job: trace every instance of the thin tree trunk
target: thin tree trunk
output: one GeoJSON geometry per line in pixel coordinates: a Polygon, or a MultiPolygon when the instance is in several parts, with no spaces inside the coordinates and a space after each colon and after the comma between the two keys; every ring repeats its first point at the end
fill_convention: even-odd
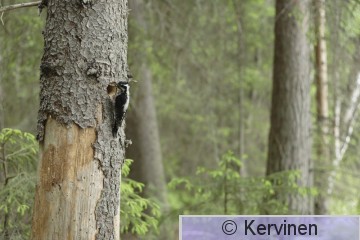
{"type": "MultiPolygon", "coordinates": [[[[271,124],[269,138],[269,145],[267,165],[267,175],[282,171],[293,170],[299,171],[301,175],[298,177],[297,182],[300,187],[312,187],[312,177],[309,171],[311,164],[311,136],[310,129],[311,125],[310,108],[310,79],[309,48],[306,36],[308,28],[308,5],[309,1],[305,0],[299,1],[277,0],[276,5],[275,43],[271,116],[271,124]]],[[[303,196],[295,193],[287,196],[283,196],[279,193],[276,195],[288,206],[291,213],[304,214],[311,214],[313,211],[313,206],[310,195],[303,196]]]]}
{"type": "Polygon", "coordinates": [[[50,0],[45,2],[48,8],[44,34],[45,46],[41,63],[40,90],[40,106],[38,122],[38,137],[40,145],[40,161],[39,176],[36,192],[32,226],[32,240],[60,239],[119,239],[120,222],[119,215],[121,166],[124,159],[124,132],[122,127],[118,138],[112,138],[113,114],[113,100],[116,90],[114,83],[127,80],[127,0],[91,1],[50,0]]]}
{"type": "Polygon", "coordinates": [[[239,113],[239,142],[238,151],[239,157],[242,161],[242,165],[240,171],[241,176],[246,177],[247,173],[246,163],[244,158],[245,152],[245,138],[244,130],[245,132],[244,119],[245,116],[244,111],[244,92],[243,87],[244,89],[243,82],[243,70],[245,62],[245,40],[244,36],[243,25],[241,19],[242,14],[240,13],[236,4],[235,0],[232,1],[236,17],[236,21],[238,33],[237,49],[238,51],[238,75],[240,84],[239,85],[238,97],[239,113]]]}
{"type": "MultiPolygon", "coordinates": [[[[4,119],[5,119],[4,115],[5,113],[3,104],[4,98],[3,84],[3,80],[2,71],[0,71],[0,132],[3,127],[4,129],[4,119]]],[[[0,66],[2,66],[2,57],[0,54],[0,66]]],[[[0,47],[2,48],[1,44],[0,47]]],[[[1,177],[0,180],[1,182],[1,177]]]]}
{"type": "MultiPolygon", "coordinates": [[[[350,74],[351,79],[355,77],[355,85],[352,90],[350,100],[347,109],[344,111],[343,118],[341,118],[341,102],[339,88],[339,81],[340,79],[338,70],[334,67],[334,78],[335,98],[334,121],[334,157],[332,163],[332,168],[330,173],[328,177],[328,185],[327,192],[329,195],[332,194],[335,186],[335,179],[337,171],[341,163],[348,148],[353,132],[353,128],[357,118],[359,110],[360,98],[360,73],[359,69],[358,64],[360,60],[360,39],[356,39],[356,46],[357,46],[354,57],[352,74],[350,74]],[[341,124],[343,127],[342,129],[341,124]]],[[[337,24],[340,20],[340,13],[337,12],[336,17],[337,24]]],[[[336,48],[335,51],[336,52],[335,56],[339,56],[341,53],[338,52],[338,48],[336,48]]]]}
{"type": "MultiPolygon", "coordinates": [[[[333,161],[338,158],[340,154],[341,138],[340,134],[341,114],[341,106],[340,83],[340,70],[337,66],[337,58],[342,58],[342,51],[340,51],[339,40],[339,34],[341,18],[341,13],[342,9],[341,2],[337,1],[333,1],[333,17],[328,19],[330,20],[332,19],[331,25],[333,26],[333,32],[330,36],[329,42],[334,49],[333,57],[331,63],[330,73],[329,77],[331,77],[333,88],[333,109],[334,115],[333,120],[334,124],[333,129],[334,147],[331,153],[333,161]]],[[[327,192],[330,196],[330,179],[328,179],[328,187],[327,192]]]]}
{"type": "Polygon", "coordinates": [[[318,170],[315,175],[315,185],[319,190],[319,194],[315,200],[315,214],[326,214],[328,211],[328,207],[326,191],[323,190],[327,188],[327,176],[326,171],[321,166],[328,166],[330,162],[329,136],[328,120],[329,116],[328,101],[328,88],[327,65],[327,53],[325,35],[326,20],[325,13],[325,0],[315,0],[315,24],[316,44],[315,48],[316,64],[316,79],[317,123],[318,133],[316,154],[317,154],[316,165],[318,170]]]}
{"type": "Polygon", "coordinates": [[[335,183],[335,179],[336,173],[345,154],[348,148],[352,135],[353,131],[353,127],[358,114],[358,110],[360,97],[360,73],[359,71],[356,81],[356,85],[351,95],[351,99],[350,104],[345,114],[344,120],[345,130],[345,134],[341,134],[340,127],[340,102],[336,100],[335,117],[335,128],[334,132],[335,138],[335,157],[332,163],[332,170],[328,178],[328,194],[332,194],[334,187],[335,183]],[[342,138],[344,141],[341,145],[341,140],[342,138]]]}

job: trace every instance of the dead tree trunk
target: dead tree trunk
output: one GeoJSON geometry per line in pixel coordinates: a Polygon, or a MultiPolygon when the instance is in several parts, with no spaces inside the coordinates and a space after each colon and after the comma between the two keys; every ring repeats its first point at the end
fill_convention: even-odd
{"type": "MultiPolygon", "coordinates": [[[[301,175],[297,180],[298,185],[302,187],[312,187],[312,179],[309,170],[311,166],[311,136],[310,129],[311,125],[310,108],[310,79],[309,48],[306,35],[308,28],[308,0],[296,1],[276,0],[276,9],[275,37],[273,81],[271,116],[271,124],[269,138],[269,145],[267,165],[267,175],[281,171],[294,170],[299,171],[301,175]]],[[[287,204],[291,213],[306,214],[312,213],[312,205],[310,197],[299,194],[293,194],[289,196],[279,196],[282,201],[287,204]]]]}
{"type": "Polygon", "coordinates": [[[39,177],[36,192],[32,228],[32,240],[60,239],[119,239],[120,222],[119,215],[119,195],[121,166],[124,159],[124,132],[122,127],[117,138],[112,138],[113,114],[113,100],[116,90],[114,84],[119,81],[127,81],[127,0],[91,1],[51,0],[42,2],[48,6],[44,33],[45,47],[41,63],[40,92],[40,107],[38,121],[38,138],[40,145],[40,158],[39,177]]]}

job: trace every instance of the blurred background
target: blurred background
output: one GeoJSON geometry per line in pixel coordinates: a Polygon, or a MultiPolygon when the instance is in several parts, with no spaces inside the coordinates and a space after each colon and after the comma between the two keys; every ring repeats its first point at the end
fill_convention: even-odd
{"type": "MultiPolygon", "coordinates": [[[[274,52],[274,25],[278,18],[273,0],[130,0],[128,61],[134,81],[131,86],[132,99],[126,120],[127,138],[133,140],[127,151],[129,173],[125,172],[122,206],[122,232],[126,239],[177,239],[178,214],[293,214],[278,196],[277,181],[282,187],[281,194],[286,195],[304,191],[315,199],[322,195],[327,204],[325,214],[360,214],[360,160],[360,137],[358,111],[360,88],[360,0],[341,0],[327,1],[321,10],[326,11],[325,38],[327,46],[327,66],[328,108],[325,137],[318,133],[319,122],[316,93],[319,86],[316,81],[317,5],[311,3],[309,9],[309,29],[307,36],[310,51],[311,107],[311,130],[313,167],[309,170],[315,175],[326,174],[326,185],[316,183],[308,189],[296,185],[297,171],[285,171],[270,175],[266,174],[269,136],[274,52]],[[320,144],[329,153],[324,157],[318,157],[320,144]]],[[[37,144],[32,135],[36,135],[37,110],[39,105],[39,68],[43,50],[42,32],[46,13],[39,16],[36,7],[1,13],[0,36],[0,141],[2,149],[0,172],[0,239],[6,231],[14,239],[27,239],[29,234],[37,164],[37,144]]],[[[22,1],[0,0],[2,7],[22,1]]]]}

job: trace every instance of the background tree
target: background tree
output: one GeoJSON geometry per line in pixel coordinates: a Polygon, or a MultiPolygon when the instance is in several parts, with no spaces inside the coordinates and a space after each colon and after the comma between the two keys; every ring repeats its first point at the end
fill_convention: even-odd
{"type": "MultiPolygon", "coordinates": [[[[308,15],[309,5],[309,1],[305,0],[303,1],[291,2],[284,0],[276,0],[275,41],[273,75],[273,84],[271,114],[271,124],[269,138],[269,145],[267,165],[267,174],[283,171],[294,170],[299,171],[298,182],[298,186],[312,187],[312,175],[309,169],[312,167],[311,158],[311,134],[310,130],[311,126],[310,107],[310,86],[311,82],[310,77],[309,47],[306,34],[308,29],[309,21],[308,15]]],[[[290,210],[294,213],[301,214],[311,214],[313,209],[310,194],[295,194],[288,196],[278,195],[278,197],[284,199],[284,203],[288,205],[290,210]]]]}
{"type": "Polygon", "coordinates": [[[315,35],[316,39],[315,52],[315,68],[316,72],[315,76],[316,80],[316,103],[318,136],[316,144],[316,159],[315,164],[319,170],[315,175],[315,185],[319,190],[319,194],[315,199],[315,207],[314,205],[315,214],[328,214],[328,200],[326,196],[327,188],[327,178],[326,169],[321,167],[324,166],[329,165],[331,156],[330,157],[329,140],[329,117],[328,94],[327,60],[327,48],[325,36],[326,26],[326,19],[325,15],[326,11],[325,6],[325,0],[314,0],[315,14],[315,35]]]}
{"type": "MultiPolygon", "coordinates": [[[[133,170],[130,176],[134,179],[139,181],[145,183],[147,190],[153,192],[149,195],[156,196],[164,210],[168,207],[164,172],[158,127],[152,83],[152,72],[148,65],[147,54],[148,45],[146,43],[135,49],[131,48],[129,53],[133,55],[131,69],[133,69],[134,75],[138,81],[133,91],[131,111],[129,111],[127,134],[132,143],[126,155],[129,158],[134,160],[133,170]],[[141,62],[140,66],[136,66],[136,62],[141,62]]],[[[133,37],[139,41],[139,38],[146,38],[148,34],[148,28],[144,14],[146,7],[144,1],[134,0],[129,6],[132,10],[132,22],[133,29],[130,33],[130,41],[133,37]]]]}

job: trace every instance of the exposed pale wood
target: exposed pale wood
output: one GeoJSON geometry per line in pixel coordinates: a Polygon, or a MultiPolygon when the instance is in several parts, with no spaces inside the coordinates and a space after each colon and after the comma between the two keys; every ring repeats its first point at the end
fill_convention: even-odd
{"type": "Polygon", "coordinates": [[[35,223],[32,235],[39,239],[95,239],[96,229],[95,213],[94,210],[101,193],[103,179],[104,177],[98,166],[98,162],[94,161],[94,151],[93,147],[96,137],[95,128],[90,128],[82,129],[73,123],[69,128],[58,123],[50,117],[46,123],[45,138],[41,148],[41,157],[39,181],[36,191],[36,198],[33,219],[35,223]]]}

